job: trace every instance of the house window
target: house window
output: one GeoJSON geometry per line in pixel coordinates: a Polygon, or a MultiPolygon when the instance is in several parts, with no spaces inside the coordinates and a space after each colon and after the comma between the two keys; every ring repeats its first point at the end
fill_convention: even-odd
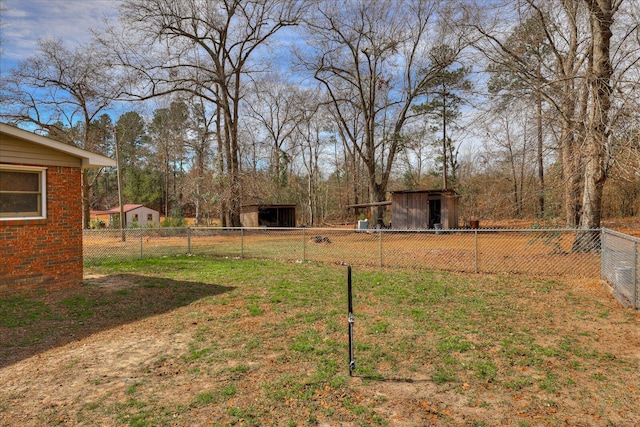
{"type": "Polygon", "coordinates": [[[147,214],[147,220],[148,222],[152,222],[153,220],[153,214],[147,214]]]}
{"type": "Polygon", "coordinates": [[[7,165],[0,165],[0,220],[21,219],[41,219],[46,218],[46,168],[38,167],[17,166],[7,165]]]}

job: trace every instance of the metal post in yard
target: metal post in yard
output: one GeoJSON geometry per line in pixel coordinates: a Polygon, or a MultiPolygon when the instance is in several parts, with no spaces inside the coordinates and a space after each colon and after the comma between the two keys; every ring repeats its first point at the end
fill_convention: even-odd
{"type": "Polygon", "coordinates": [[[475,273],[479,273],[479,265],[478,258],[479,260],[478,251],[478,229],[474,230],[474,267],[475,273]]]}
{"type": "Polygon", "coordinates": [[[355,320],[353,314],[352,291],[352,280],[351,267],[350,264],[347,268],[347,282],[348,304],[348,336],[349,358],[349,375],[352,376],[355,369],[354,347],[353,340],[353,328],[355,320]]]}
{"type": "Polygon", "coordinates": [[[189,227],[187,227],[187,253],[190,254],[191,252],[191,228],[189,227]]]}
{"type": "Polygon", "coordinates": [[[143,234],[144,233],[140,232],[140,259],[143,259],[143,234]]]}
{"type": "Polygon", "coordinates": [[[241,233],[241,259],[244,259],[244,228],[242,228],[240,229],[241,233]]]}

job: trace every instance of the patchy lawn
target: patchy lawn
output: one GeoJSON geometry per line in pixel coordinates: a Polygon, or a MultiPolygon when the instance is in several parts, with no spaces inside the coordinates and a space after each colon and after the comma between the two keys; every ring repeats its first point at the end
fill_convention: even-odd
{"type": "Polygon", "coordinates": [[[640,425],[640,312],[620,307],[597,281],[559,281],[502,275],[482,275],[354,268],[353,272],[356,370],[353,378],[348,373],[345,266],[182,256],[90,267],[83,287],[58,291],[0,295],[0,425],[129,425],[133,426],[250,425],[345,425],[435,426],[640,425]]]}

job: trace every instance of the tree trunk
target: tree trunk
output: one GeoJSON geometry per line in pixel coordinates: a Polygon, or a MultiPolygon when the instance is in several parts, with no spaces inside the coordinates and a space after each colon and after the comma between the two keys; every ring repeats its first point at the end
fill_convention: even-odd
{"type": "MultiPolygon", "coordinates": [[[[591,230],[600,228],[603,186],[606,180],[606,168],[609,133],[608,129],[610,104],[612,67],[610,61],[610,41],[612,36],[611,29],[613,22],[613,10],[612,0],[585,0],[590,10],[592,72],[589,76],[589,88],[591,101],[588,118],[586,138],[586,162],[584,174],[583,203],[582,215],[580,221],[580,229],[591,230]]],[[[574,251],[591,251],[600,249],[599,234],[594,238],[594,233],[582,232],[577,235],[574,244],[574,251]]]]}
{"type": "Polygon", "coordinates": [[[579,189],[580,178],[579,169],[580,160],[575,145],[575,138],[571,124],[568,120],[563,120],[561,135],[562,176],[564,184],[564,209],[566,228],[577,228],[580,212],[579,189]]]}
{"type": "Polygon", "coordinates": [[[232,88],[225,88],[233,90],[233,95],[231,100],[226,94],[228,90],[223,90],[224,94],[223,110],[225,115],[224,125],[227,130],[228,144],[229,148],[228,155],[228,179],[230,194],[229,207],[229,222],[231,227],[239,227],[242,225],[240,219],[240,209],[241,201],[239,175],[240,171],[239,164],[238,125],[238,120],[239,116],[238,111],[241,93],[240,86],[240,68],[234,71],[234,82],[232,88]]]}
{"type": "Polygon", "coordinates": [[[446,126],[447,122],[446,111],[446,101],[445,92],[443,89],[443,100],[442,115],[442,119],[443,133],[442,131],[443,138],[442,142],[443,164],[442,178],[443,190],[448,190],[447,155],[447,130],[446,126]]]}
{"type": "Polygon", "coordinates": [[[536,93],[536,108],[537,130],[537,148],[538,182],[538,217],[542,219],[545,215],[545,194],[544,171],[543,135],[542,120],[542,99],[540,85],[540,62],[538,62],[538,90],[536,93]]]}
{"type": "MultiPolygon", "coordinates": [[[[226,148],[224,131],[222,125],[222,121],[220,105],[217,103],[216,110],[216,118],[215,123],[216,129],[217,151],[217,159],[218,179],[217,177],[218,191],[220,196],[219,207],[219,215],[222,228],[228,226],[227,217],[226,188],[224,177],[225,175],[225,162],[226,148]]],[[[216,95],[219,96],[219,86],[216,89],[216,95]]]]}

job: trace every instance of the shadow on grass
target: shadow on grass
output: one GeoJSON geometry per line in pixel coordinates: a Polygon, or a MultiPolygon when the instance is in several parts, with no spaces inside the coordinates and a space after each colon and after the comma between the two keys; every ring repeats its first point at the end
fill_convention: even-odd
{"type": "Polygon", "coordinates": [[[7,366],[40,353],[49,349],[59,347],[99,332],[148,317],[168,312],[190,304],[200,299],[218,295],[231,291],[234,287],[198,282],[180,281],[159,277],[152,277],[129,274],[117,274],[85,279],[82,286],[53,291],[40,290],[0,294],[0,368],[7,366]]]}

